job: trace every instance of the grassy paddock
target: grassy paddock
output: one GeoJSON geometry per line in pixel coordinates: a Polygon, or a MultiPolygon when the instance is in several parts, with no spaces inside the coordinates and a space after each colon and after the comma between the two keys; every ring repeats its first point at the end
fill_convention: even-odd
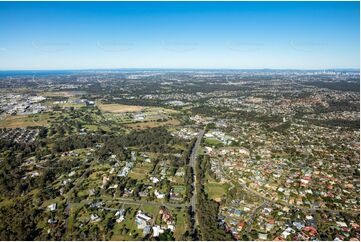
{"type": "Polygon", "coordinates": [[[227,194],[228,185],[227,184],[211,183],[209,182],[205,184],[205,188],[208,194],[209,198],[214,200],[216,201],[220,201],[223,196],[227,194]]]}
{"type": "Polygon", "coordinates": [[[132,112],[136,112],[141,111],[145,108],[141,106],[126,105],[120,104],[97,104],[97,105],[101,111],[106,112],[117,113],[132,112]]]}
{"type": "Polygon", "coordinates": [[[38,114],[36,115],[23,115],[9,116],[2,120],[0,120],[0,128],[20,128],[34,126],[45,126],[48,124],[47,120],[49,115],[45,114],[38,114]]]}

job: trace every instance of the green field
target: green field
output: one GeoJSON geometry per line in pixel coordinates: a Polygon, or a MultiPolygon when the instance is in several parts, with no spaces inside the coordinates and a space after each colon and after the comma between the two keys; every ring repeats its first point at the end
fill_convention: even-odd
{"type": "Polygon", "coordinates": [[[205,138],[205,143],[212,146],[215,145],[222,144],[220,141],[214,138],[207,138],[206,140],[205,138]]]}
{"type": "Polygon", "coordinates": [[[179,186],[175,186],[173,187],[174,191],[174,192],[179,193],[180,193],[184,194],[185,192],[185,186],[183,186],[177,185],[179,186]]]}
{"type": "Polygon", "coordinates": [[[214,182],[207,182],[205,185],[205,189],[210,199],[212,199],[218,201],[224,196],[226,195],[228,190],[229,186],[228,184],[222,184],[214,182]]]}
{"type": "Polygon", "coordinates": [[[22,115],[9,116],[4,119],[0,120],[0,128],[18,128],[34,126],[47,126],[49,117],[49,113],[42,113],[42,114],[22,115]]]}
{"type": "Polygon", "coordinates": [[[137,180],[141,180],[145,179],[147,175],[151,169],[152,168],[152,164],[144,163],[140,164],[138,163],[132,170],[129,174],[129,178],[130,177],[137,180]]]}

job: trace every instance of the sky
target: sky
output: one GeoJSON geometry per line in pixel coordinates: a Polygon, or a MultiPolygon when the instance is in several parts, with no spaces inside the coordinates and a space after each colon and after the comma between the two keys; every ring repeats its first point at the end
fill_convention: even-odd
{"type": "Polygon", "coordinates": [[[255,68],[298,69],[359,68],[360,62],[360,9],[359,2],[0,2],[0,70],[40,70],[63,69],[132,68],[212,68],[251,69],[255,68]]]}

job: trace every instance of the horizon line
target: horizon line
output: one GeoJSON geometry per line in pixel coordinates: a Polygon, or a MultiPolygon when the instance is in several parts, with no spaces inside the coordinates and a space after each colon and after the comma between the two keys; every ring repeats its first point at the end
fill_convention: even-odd
{"type": "Polygon", "coordinates": [[[104,71],[127,70],[241,70],[296,70],[305,71],[310,70],[314,71],[321,70],[356,70],[360,71],[360,68],[352,67],[347,67],[325,68],[221,68],[223,67],[218,68],[214,68],[210,67],[211,68],[200,67],[202,68],[192,67],[125,67],[123,68],[89,68],[69,69],[65,68],[43,69],[0,69],[0,72],[23,71],[96,71],[100,70],[104,71]]]}

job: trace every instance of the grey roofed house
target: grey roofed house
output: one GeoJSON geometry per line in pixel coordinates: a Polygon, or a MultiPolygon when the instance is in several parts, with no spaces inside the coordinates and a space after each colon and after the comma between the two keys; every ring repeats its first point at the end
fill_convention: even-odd
{"type": "Polygon", "coordinates": [[[236,209],[235,208],[234,213],[236,216],[239,216],[244,212],[238,209],[236,209]]]}
{"type": "Polygon", "coordinates": [[[149,225],[148,225],[144,227],[143,231],[143,235],[145,236],[149,234],[150,234],[151,230],[151,226],[149,225]]]}

